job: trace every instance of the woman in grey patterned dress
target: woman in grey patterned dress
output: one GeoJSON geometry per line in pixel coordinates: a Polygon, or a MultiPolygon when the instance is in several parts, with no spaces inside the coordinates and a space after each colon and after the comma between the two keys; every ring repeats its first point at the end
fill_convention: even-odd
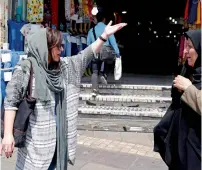
{"type": "Polygon", "coordinates": [[[77,121],[79,98],[79,89],[82,76],[86,67],[93,58],[97,56],[105,40],[111,35],[125,26],[127,25],[124,23],[112,26],[110,21],[101,37],[100,37],[90,46],[75,56],[60,59],[60,54],[63,50],[62,46],[62,37],[60,32],[52,29],[43,29],[35,33],[28,38],[28,46],[29,50],[28,59],[20,62],[18,64],[15,68],[12,79],[8,84],[6,92],[7,94],[4,105],[5,107],[5,125],[4,136],[0,150],[1,152],[5,152],[7,158],[11,157],[14,149],[13,124],[15,117],[18,103],[21,101],[26,92],[30,75],[30,68],[33,67],[33,75],[32,96],[38,100],[33,114],[30,115],[25,147],[18,149],[16,166],[16,170],[43,170],[52,169],[63,170],[67,169],[67,163],[74,164],[76,148],[77,125],[77,121]]]}

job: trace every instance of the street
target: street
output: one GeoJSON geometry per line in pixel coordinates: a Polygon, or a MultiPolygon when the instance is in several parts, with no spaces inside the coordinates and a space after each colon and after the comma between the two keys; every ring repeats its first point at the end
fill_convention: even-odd
{"type": "MultiPolygon", "coordinates": [[[[69,165],[68,170],[167,170],[166,166],[161,159],[158,154],[152,151],[153,147],[153,142],[151,133],[115,132],[79,131],[78,140],[78,145],[76,158],[76,162],[74,166],[69,165]]],[[[2,157],[1,162],[1,170],[14,170],[15,168],[16,154],[16,150],[13,157],[9,159],[2,157]]]]}

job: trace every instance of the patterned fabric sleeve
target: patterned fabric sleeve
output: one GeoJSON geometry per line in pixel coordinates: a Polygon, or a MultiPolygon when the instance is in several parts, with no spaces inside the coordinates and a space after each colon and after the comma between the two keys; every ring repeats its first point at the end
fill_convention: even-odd
{"type": "Polygon", "coordinates": [[[30,65],[29,61],[24,61],[22,62],[26,62],[27,66],[25,67],[24,65],[24,67],[17,65],[14,70],[13,75],[11,80],[8,84],[6,90],[6,97],[4,102],[4,106],[6,110],[17,110],[17,107],[20,102],[25,94],[28,84],[28,82],[30,74],[29,69],[30,69],[30,65]]]}

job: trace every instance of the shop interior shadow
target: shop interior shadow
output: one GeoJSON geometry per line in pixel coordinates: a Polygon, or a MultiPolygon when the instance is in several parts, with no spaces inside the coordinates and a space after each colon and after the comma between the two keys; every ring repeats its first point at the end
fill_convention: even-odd
{"type": "Polygon", "coordinates": [[[182,29],[182,25],[172,23],[169,19],[169,17],[175,18],[179,18],[183,16],[186,1],[182,0],[178,2],[172,0],[166,2],[166,6],[163,6],[163,1],[157,0],[153,1],[153,0],[136,1],[126,0],[97,0],[97,4],[103,8],[108,14],[108,19],[113,19],[113,13],[117,12],[121,14],[122,11],[127,11],[127,13],[122,15],[122,21],[128,23],[128,26],[119,32],[115,35],[117,40],[124,48],[120,48],[123,64],[123,73],[146,74],[151,74],[168,75],[172,74],[176,71],[178,63],[179,45],[180,36],[184,30],[182,29]]]}

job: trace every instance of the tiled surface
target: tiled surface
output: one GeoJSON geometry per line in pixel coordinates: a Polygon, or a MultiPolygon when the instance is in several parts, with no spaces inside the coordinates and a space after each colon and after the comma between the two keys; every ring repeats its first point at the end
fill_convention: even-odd
{"type": "MultiPolygon", "coordinates": [[[[127,135],[121,137],[120,133],[108,133],[106,138],[106,133],[100,132],[101,133],[93,132],[86,132],[82,131],[78,137],[78,144],[77,148],[76,161],[74,166],[69,165],[68,170],[134,170],[132,169],[139,170],[166,170],[167,168],[157,153],[152,152],[152,141],[149,136],[149,134],[130,134],[124,133],[127,135]],[[121,141],[121,139],[134,138],[135,136],[141,141],[137,141],[131,142],[121,141]],[[93,135],[97,137],[89,137],[93,135]],[[148,141],[148,144],[143,142],[148,141]],[[142,145],[140,144],[142,140],[142,145]]],[[[9,159],[1,158],[1,170],[15,170],[16,153],[15,151],[13,157],[9,159]]]]}
{"type": "Polygon", "coordinates": [[[102,139],[93,137],[89,137],[81,135],[78,138],[78,144],[88,147],[96,149],[101,149],[110,151],[126,153],[139,155],[149,157],[160,159],[160,157],[158,153],[154,153],[153,151],[153,147],[146,146],[138,144],[124,142],[111,140],[107,139],[102,139]]]}

